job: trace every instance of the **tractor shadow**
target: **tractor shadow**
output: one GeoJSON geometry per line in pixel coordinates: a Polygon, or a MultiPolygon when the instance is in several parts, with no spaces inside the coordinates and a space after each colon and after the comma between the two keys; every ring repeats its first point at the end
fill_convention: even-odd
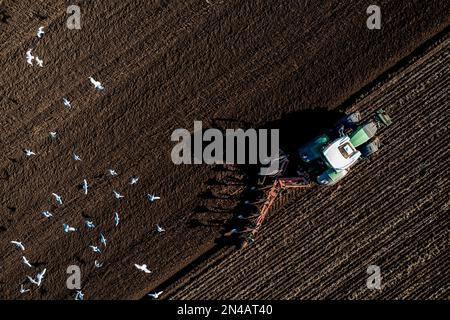
{"type": "MultiPolygon", "coordinates": [[[[242,243],[242,238],[239,233],[229,235],[231,230],[246,230],[249,224],[248,217],[254,217],[258,212],[258,208],[253,204],[264,202],[266,194],[261,188],[261,176],[258,175],[259,169],[258,165],[216,165],[212,168],[216,175],[204,182],[205,190],[198,195],[198,204],[194,211],[198,217],[193,217],[189,222],[189,227],[193,228],[217,226],[221,227],[220,236],[215,240],[217,247],[232,246],[240,247],[242,243]]],[[[250,128],[265,129],[278,129],[280,134],[280,149],[289,156],[290,164],[286,175],[295,176],[298,163],[297,150],[300,146],[333,127],[344,114],[343,112],[320,109],[300,111],[286,114],[279,119],[261,125],[257,125],[232,119],[213,119],[213,127],[221,130],[241,128],[245,130],[250,128]]],[[[272,180],[268,177],[263,185],[270,188],[272,180]]]]}
{"type": "MultiPolygon", "coordinates": [[[[221,228],[220,235],[216,239],[213,247],[157,287],[154,291],[164,291],[172,284],[187,276],[190,272],[201,267],[203,263],[227,247],[241,248],[243,241],[241,234],[229,234],[232,229],[243,230],[248,227],[249,223],[248,217],[256,215],[258,210],[253,204],[265,200],[265,192],[261,190],[259,183],[261,177],[258,175],[259,167],[255,165],[214,165],[213,171],[216,175],[204,182],[204,189],[198,196],[198,204],[194,211],[193,216],[188,223],[190,228],[217,227],[221,228]]],[[[242,128],[247,129],[253,128],[262,129],[279,129],[280,135],[280,147],[287,155],[294,156],[298,147],[331,128],[343,116],[343,112],[317,109],[284,114],[280,119],[260,125],[247,123],[233,119],[214,119],[213,127],[221,130],[242,128]]],[[[266,185],[271,187],[271,179],[267,179],[266,185]]]]}

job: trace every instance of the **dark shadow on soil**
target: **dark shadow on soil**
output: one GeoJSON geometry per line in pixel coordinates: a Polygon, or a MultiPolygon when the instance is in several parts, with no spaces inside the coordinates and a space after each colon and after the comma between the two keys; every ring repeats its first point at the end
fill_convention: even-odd
{"type": "MultiPolygon", "coordinates": [[[[265,200],[265,193],[260,190],[258,171],[259,167],[255,165],[215,165],[213,171],[217,173],[216,177],[211,178],[204,182],[205,190],[198,195],[199,205],[195,208],[194,213],[198,217],[193,217],[189,222],[189,227],[194,228],[209,226],[222,226],[221,234],[215,241],[216,245],[157,287],[154,291],[163,291],[171,285],[184,277],[222,249],[226,247],[233,246],[237,248],[241,247],[243,238],[241,233],[229,233],[234,229],[240,231],[248,229],[250,221],[246,218],[257,215],[257,208],[253,204],[265,200]],[[224,208],[220,206],[221,201],[235,201],[233,208],[224,208]],[[215,217],[205,220],[205,214],[212,213],[215,217]],[[223,214],[224,219],[218,219],[216,214],[223,214]],[[229,189],[229,193],[219,191],[223,189],[229,189]]],[[[322,109],[295,112],[284,115],[280,119],[266,124],[253,126],[253,128],[280,129],[280,148],[291,157],[295,158],[297,149],[303,144],[312,139],[319,134],[332,128],[343,115],[341,111],[329,111],[322,109]]],[[[251,124],[231,119],[214,119],[214,127],[223,131],[228,128],[238,128],[247,129],[252,128],[251,124]]],[[[266,179],[265,185],[271,186],[272,179],[266,179]]],[[[144,299],[150,299],[147,295],[144,299]]]]}
{"type": "Polygon", "coordinates": [[[7,24],[8,24],[8,21],[11,17],[7,12],[3,5],[0,5],[0,23],[7,24]]]}

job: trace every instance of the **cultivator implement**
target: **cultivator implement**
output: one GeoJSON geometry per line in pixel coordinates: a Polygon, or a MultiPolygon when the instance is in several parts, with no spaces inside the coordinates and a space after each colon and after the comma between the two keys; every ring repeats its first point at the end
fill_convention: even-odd
{"type": "Polygon", "coordinates": [[[253,226],[246,230],[247,237],[246,241],[243,245],[253,242],[254,237],[257,233],[265,221],[278,196],[286,189],[299,188],[309,188],[314,185],[309,181],[309,177],[305,174],[302,174],[297,177],[291,178],[276,178],[274,181],[272,186],[266,194],[266,200],[257,205],[258,209],[258,214],[253,217],[253,226]]]}

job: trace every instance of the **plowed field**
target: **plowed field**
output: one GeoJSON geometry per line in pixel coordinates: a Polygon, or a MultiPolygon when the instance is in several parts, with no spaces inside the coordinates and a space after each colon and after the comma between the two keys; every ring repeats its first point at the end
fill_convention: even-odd
{"type": "MultiPolygon", "coordinates": [[[[366,26],[368,0],[336,1],[277,1],[270,5],[265,1],[76,0],[81,9],[81,30],[66,29],[66,1],[3,0],[0,9],[0,299],[73,299],[74,291],[66,288],[67,266],[80,265],[85,299],[139,299],[211,250],[234,212],[232,203],[218,201],[215,207],[202,208],[205,190],[218,173],[208,166],[174,166],[170,158],[172,131],[178,128],[193,129],[193,120],[202,120],[206,128],[222,118],[258,127],[306,110],[327,114],[448,27],[450,21],[448,1],[382,0],[383,29],[370,31],[366,26]],[[45,62],[42,68],[26,64],[25,53],[30,49],[45,62]],[[25,279],[46,268],[47,272],[40,288],[33,286],[25,279]],[[101,231],[109,242],[98,255],[88,245],[98,245],[101,231]],[[91,76],[102,82],[106,90],[97,93],[87,79],[91,76]],[[79,188],[84,178],[92,186],[87,196],[79,188]],[[143,274],[133,264],[147,264],[153,274],[143,274]],[[162,200],[151,204],[146,198],[147,193],[156,193],[162,200]],[[16,239],[26,244],[23,253],[9,243],[16,239]],[[64,233],[63,222],[77,228],[77,233],[64,233]],[[57,206],[51,193],[62,194],[63,205],[57,206]],[[114,200],[112,190],[120,191],[126,198],[114,200]],[[46,34],[39,40],[35,32],[43,25],[46,34]],[[154,225],[161,224],[167,232],[157,235],[154,225]],[[137,185],[129,185],[131,175],[141,177],[137,185]],[[63,96],[72,101],[71,109],[63,107],[63,96]],[[92,220],[97,227],[89,231],[84,221],[92,220]],[[50,210],[54,217],[46,220],[40,212],[50,210]],[[114,227],[114,212],[119,212],[121,223],[114,227]],[[18,291],[22,283],[32,291],[22,294],[18,291]],[[27,158],[23,150],[29,148],[37,154],[27,158]],[[106,170],[115,169],[120,175],[112,178],[106,170]],[[50,130],[59,133],[56,141],[49,138],[50,130]],[[31,269],[22,262],[23,255],[33,264],[31,269]],[[77,153],[83,161],[75,162],[71,154],[77,153]],[[103,267],[95,268],[94,260],[102,261],[103,267]]],[[[248,274],[246,285],[231,282],[228,290],[223,282],[212,292],[197,284],[192,292],[178,291],[177,297],[308,297],[355,291],[351,279],[365,272],[360,268],[369,260],[385,259],[379,262],[398,282],[414,271],[425,284],[437,285],[427,293],[439,295],[441,256],[433,257],[435,243],[440,243],[446,183],[442,140],[446,138],[442,119],[445,106],[445,70],[435,71],[449,61],[443,54],[441,63],[431,62],[425,78],[412,72],[397,95],[387,90],[354,107],[368,111],[386,103],[398,122],[381,137],[386,145],[371,165],[357,170],[345,184],[325,191],[296,195],[275,216],[248,255],[260,267],[242,264],[241,252],[227,256],[220,279],[204,274],[205,284],[223,279],[227,271],[248,274]],[[410,257],[412,246],[418,250],[411,262],[411,270],[405,270],[400,256],[410,257]],[[338,283],[326,275],[334,271],[342,273],[338,283]],[[277,287],[288,277],[295,279],[285,288],[277,287]],[[344,260],[358,254],[352,265],[344,260]],[[428,272],[424,266],[435,266],[436,272],[428,272]],[[391,242],[389,236],[405,240],[391,242]],[[365,250],[370,244],[379,250],[365,250]]],[[[400,283],[411,293],[423,291],[423,284],[400,283]]]]}
{"type": "Polygon", "coordinates": [[[290,191],[278,201],[269,221],[258,235],[256,243],[241,251],[222,249],[166,291],[167,297],[177,299],[320,299],[326,298],[357,299],[447,299],[449,272],[447,266],[449,246],[448,239],[449,180],[447,176],[448,166],[450,68],[450,39],[447,35],[438,45],[378,86],[349,107],[348,111],[358,110],[368,115],[380,107],[392,115],[395,123],[381,134],[382,148],[370,161],[360,164],[344,183],[331,187],[316,187],[306,191],[290,191]],[[379,265],[382,273],[382,291],[368,290],[366,286],[368,265],[379,265]]]}

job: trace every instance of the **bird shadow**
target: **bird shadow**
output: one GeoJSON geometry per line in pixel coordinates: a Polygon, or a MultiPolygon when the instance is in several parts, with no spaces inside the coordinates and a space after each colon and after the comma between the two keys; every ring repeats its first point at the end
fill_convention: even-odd
{"type": "Polygon", "coordinates": [[[4,170],[3,168],[0,178],[0,180],[10,181],[9,180],[11,176],[11,175],[7,169],[5,168],[4,170]]]}
{"type": "Polygon", "coordinates": [[[8,24],[8,20],[12,18],[11,17],[7,12],[6,9],[2,6],[0,6],[0,23],[7,24],[8,24]]]}
{"type": "Polygon", "coordinates": [[[15,213],[17,210],[17,208],[12,206],[7,206],[7,208],[10,212],[15,213]]]}
{"type": "Polygon", "coordinates": [[[81,215],[84,219],[92,219],[92,216],[84,212],[82,212],[81,215]]]}
{"type": "Polygon", "coordinates": [[[164,9],[168,7],[172,1],[173,0],[156,0],[155,3],[156,5],[162,9],[164,9]]]}
{"type": "Polygon", "coordinates": [[[48,14],[44,13],[40,11],[35,11],[34,10],[33,15],[41,21],[43,21],[47,19],[48,19],[48,14]]]}
{"type": "Polygon", "coordinates": [[[33,267],[37,268],[47,265],[47,262],[39,261],[35,262],[30,262],[30,263],[33,267]]]}
{"type": "Polygon", "coordinates": [[[75,261],[76,261],[82,265],[85,265],[86,263],[86,261],[78,255],[75,255],[74,257],[75,261]]]}

